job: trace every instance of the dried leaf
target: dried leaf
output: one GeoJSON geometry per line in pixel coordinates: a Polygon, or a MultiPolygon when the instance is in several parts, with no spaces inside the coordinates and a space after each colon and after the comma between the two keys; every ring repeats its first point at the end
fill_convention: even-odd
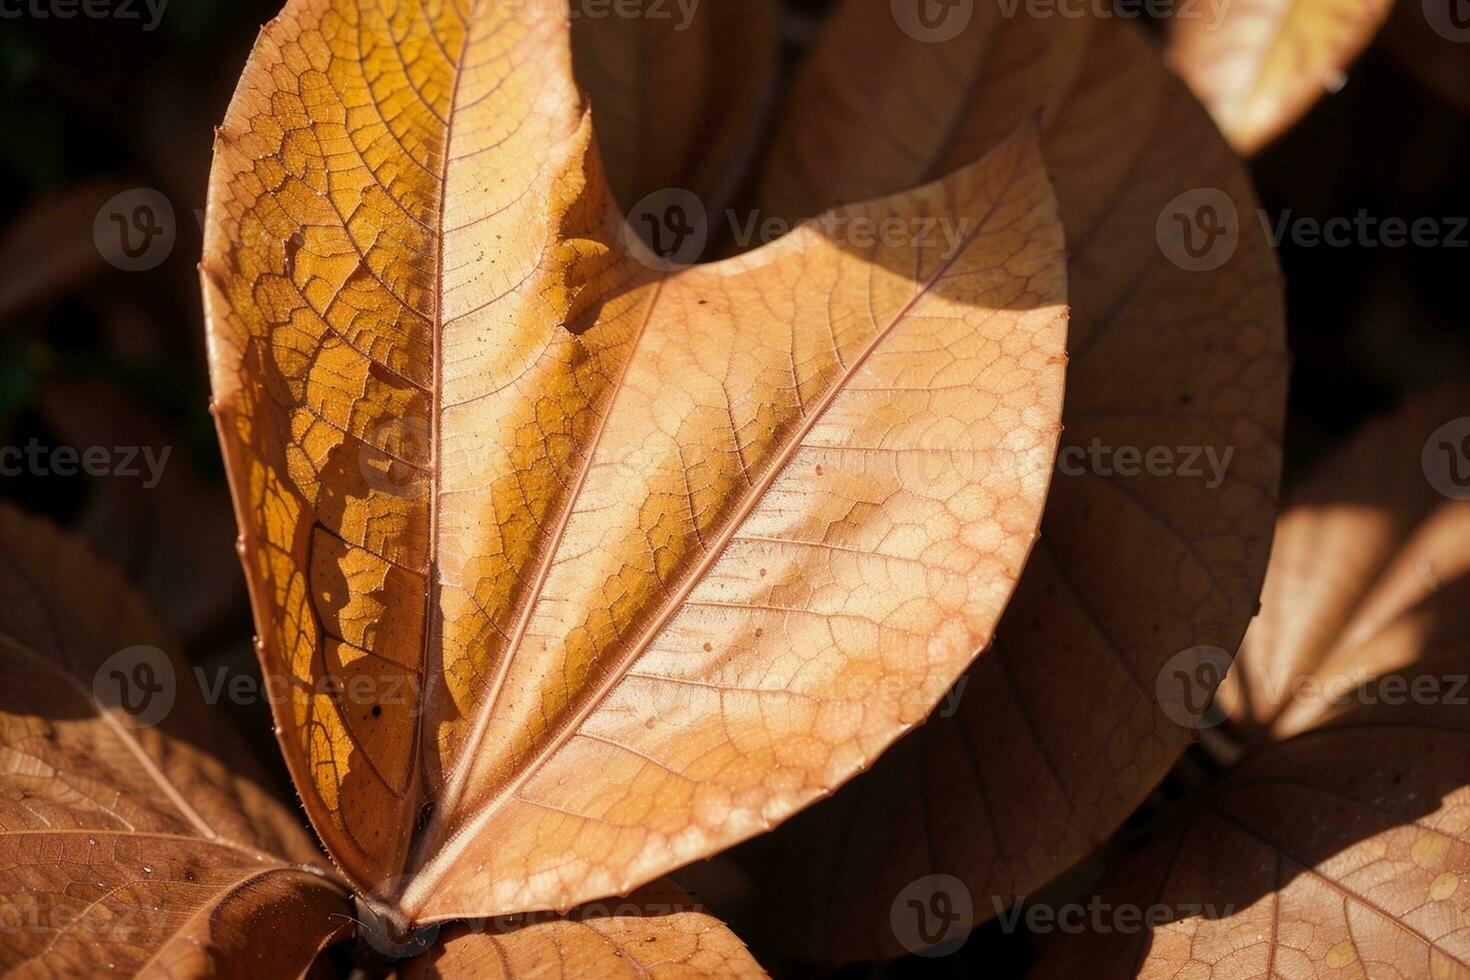
{"type": "Polygon", "coordinates": [[[775,98],[779,5],[777,0],[705,0],[684,6],[675,3],[647,8],[660,16],[580,17],[573,21],[574,72],[596,119],[600,153],[615,197],[627,210],[647,195],[675,187],[691,191],[711,213],[721,210],[749,169],[775,98]]]}
{"type": "Polygon", "coordinates": [[[1060,231],[1033,133],[1023,131],[981,163],[909,194],[845,209],[758,252],[716,265],[653,273],[611,206],[571,71],[566,22],[503,6],[379,5],[346,0],[294,0],[258,42],[217,143],[203,270],[219,428],[234,491],[266,674],[291,678],[292,699],[275,707],[284,752],[313,821],[335,859],[396,925],[566,907],[621,892],[771,826],[854,774],[930,709],[988,638],[1032,544],[1053,459],[1060,407],[1065,319],[1060,231]],[[955,249],[935,235],[864,245],[864,228],[929,219],[964,231],[955,249]],[[324,696],[331,683],[355,684],[361,697],[324,696]]]}
{"type": "MultiPolygon", "coordinates": [[[[941,44],[922,43],[898,33],[886,7],[855,2],[843,7],[800,78],[764,184],[770,211],[795,218],[826,205],[825,194],[856,198],[923,179],[982,153],[1009,124],[1044,106],[1043,153],[1053,174],[1069,247],[1070,341],[1064,467],[1055,477],[1038,545],[990,649],[951,692],[942,710],[853,785],[744,853],[776,910],[762,921],[782,931],[778,941],[813,960],[886,958],[933,942],[894,928],[908,888],[934,874],[955,876],[976,920],[986,919],[1100,846],[1166,773],[1193,734],[1156,699],[1156,678],[1172,657],[1200,644],[1234,651],[1255,607],[1274,515],[1285,385],[1284,324],[1277,268],[1254,218],[1255,200],[1243,170],[1198,106],[1131,26],[1054,18],[984,21],[986,4],[966,31],[941,44]],[[1172,260],[1188,257],[1159,227],[1185,201],[1228,202],[1238,211],[1237,239],[1211,270],[1193,271],[1172,260]],[[1085,454],[1095,441],[1107,449],[1169,450],[1173,467],[1160,476],[1092,466],[1085,454]],[[1217,484],[1202,448],[1232,454],[1217,484]]],[[[755,942],[763,924],[734,919],[736,928],[755,942]]],[[[956,920],[943,939],[960,939],[967,924],[956,920]]]]}
{"type": "Polygon", "coordinates": [[[1470,389],[1461,387],[1415,405],[1362,437],[1309,484],[1280,522],[1261,618],[1253,627],[1235,668],[1254,695],[1237,713],[1262,724],[1261,741],[1228,776],[1124,864],[1100,891],[1102,908],[1155,907],[1168,924],[1127,934],[1089,932],[1061,941],[1040,970],[1044,976],[1112,976],[1241,978],[1267,976],[1470,977],[1470,713],[1465,682],[1470,673],[1470,501],[1441,497],[1423,478],[1421,451],[1434,431],[1470,408],[1470,389]]]}
{"type": "Polygon", "coordinates": [[[290,812],[260,790],[241,749],[210,721],[197,691],[164,652],[157,628],[125,586],[76,542],[39,521],[0,507],[0,663],[7,679],[0,695],[0,889],[4,899],[0,969],[15,977],[102,975],[255,977],[300,974],[348,922],[347,889],[315,866],[317,852],[290,812]]]}
{"type": "MultiPolygon", "coordinates": [[[[1246,740],[1283,739],[1319,724],[1332,711],[1331,698],[1296,698],[1304,690],[1338,691],[1355,681],[1390,672],[1416,659],[1427,646],[1423,638],[1394,632],[1411,626],[1407,613],[1470,571],[1469,508],[1449,498],[1424,476],[1426,454],[1433,474],[1443,448],[1430,439],[1437,429],[1470,410],[1470,391],[1450,387],[1414,402],[1392,419],[1380,422],[1359,435],[1351,450],[1329,460],[1293,497],[1293,508],[1281,518],[1262,598],[1262,608],[1219,695],[1219,703],[1246,740]]],[[[1460,452],[1448,434],[1437,440],[1460,452]]],[[[1452,489],[1447,469],[1441,486],[1452,489]]]]}
{"type": "Polygon", "coordinates": [[[1345,71],[1370,43],[1392,9],[1392,0],[1208,0],[1170,18],[1166,59],[1209,110],[1219,128],[1240,152],[1252,155],[1289,128],[1325,94],[1337,91],[1346,83],[1345,71]]]}
{"type": "Polygon", "coordinates": [[[766,976],[741,943],[724,925],[701,910],[692,898],[667,881],[659,881],[623,899],[581,908],[566,916],[536,916],[531,921],[477,922],[453,925],[442,932],[434,948],[408,964],[400,973],[402,980],[429,978],[490,980],[598,978],[602,980],[749,980],[766,976]]]}

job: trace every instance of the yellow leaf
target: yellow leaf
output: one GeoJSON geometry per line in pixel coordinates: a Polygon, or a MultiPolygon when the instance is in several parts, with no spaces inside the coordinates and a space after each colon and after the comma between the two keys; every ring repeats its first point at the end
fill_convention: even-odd
{"type": "Polygon", "coordinates": [[[1346,83],[1345,71],[1370,43],[1392,8],[1392,0],[1211,0],[1184,10],[1169,19],[1167,60],[1203,102],[1226,137],[1242,154],[1254,154],[1290,127],[1325,94],[1337,91],[1346,83]]]}
{"type": "Polygon", "coordinates": [[[337,863],[396,925],[566,907],[629,889],[771,826],[849,778],[925,715],[988,639],[1033,543],[1056,449],[1064,364],[1065,282],[1060,229],[1033,132],[1026,128],[973,167],[900,196],[841,209],[763,249],[717,265],[671,270],[626,233],[608,193],[571,69],[567,22],[538,8],[297,0],[261,36],[218,138],[202,266],[218,424],[237,507],[265,674],[285,679],[290,696],[274,706],[284,753],[312,820],[337,863]]]}

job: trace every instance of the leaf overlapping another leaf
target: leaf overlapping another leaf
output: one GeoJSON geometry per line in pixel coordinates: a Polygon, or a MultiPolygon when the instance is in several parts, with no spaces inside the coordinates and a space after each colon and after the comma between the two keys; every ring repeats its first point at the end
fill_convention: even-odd
{"type": "Polygon", "coordinates": [[[1260,619],[1253,625],[1221,699],[1247,746],[1244,758],[1123,861],[1103,883],[1100,898],[1109,905],[1159,906],[1172,911],[1170,923],[1127,935],[1090,933],[1062,939],[1042,964],[1041,976],[1072,976],[1081,966],[1100,976],[1245,978],[1263,976],[1470,977],[1470,720],[1466,680],[1470,675],[1470,502],[1444,498],[1424,477],[1420,449],[1435,430],[1470,407],[1470,390],[1457,386],[1419,400],[1365,432],[1302,487],[1280,523],[1260,619]],[[1190,914],[1206,902],[1214,915],[1190,914]]]}
{"type": "Polygon", "coordinates": [[[1029,112],[1043,111],[1043,153],[1053,175],[1069,246],[1070,352],[1064,443],[1075,462],[1055,477],[1039,542],[989,651],[970,670],[948,706],[843,792],[739,853],[769,914],[732,920],[753,941],[762,936],[813,961],[887,958],[909,951],[891,927],[891,909],[911,882],[952,874],[970,891],[976,917],[986,917],[1046,883],[1104,842],[1166,774],[1194,733],[1160,705],[1155,680],[1173,656],[1201,645],[1234,651],[1256,607],[1276,507],[1286,376],[1284,313],[1277,264],[1253,219],[1256,201],[1243,168],[1198,105],[1131,25],[1088,19],[1003,18],[997,8],[979,4],[967,29],[939,45],[902,34],[884,6],[854,1],[841,6],[794,84],[763,180],[762,201],[770,213],[798,219],[832,203],[909,185],[982,153],[1029,112]],[[1179,203],[1202,193],[1235,209],[1234,238],[1213,269],[1189,269],[1173,219],[1196,216],[1179,203]],[[1166,473],[1123,473],[1075,463],[1094,443],[1110,450],[1165,451],[1177,464],[1166,473]],[[1230,459],[1217,483],[1184,460],[1207,449],[1230,459]]]}
{"type": "Polygon", "coordinates": [[[1033,133],[1024,129],[980,162],[903,195],[845,208],[761,250],[718,264],[660,274],[640,261],[605,187],[587,115],[571,78],[567,22],[488,4],[361,5],[353,0],[297,0],[262,34],[218,140],[203,268],[216,405],[266,672],[292,678],[292,699],[275,707],[283,749],[314,824],[342,869],[398,925],[568,906],[620,892],[771,826],[867,766],[890,741],[922,719],[988,638],[1033,543],[1055,451],[1062,390],[1065,280],[1060,229],[1033,133]],[[859,242],[851,227],[919,218],[963,228],[957,250],[919,236],[900,242],[859,242]],[[411,691],[410,697],[345,704],[320,692],[323,677],[411,691]]]}

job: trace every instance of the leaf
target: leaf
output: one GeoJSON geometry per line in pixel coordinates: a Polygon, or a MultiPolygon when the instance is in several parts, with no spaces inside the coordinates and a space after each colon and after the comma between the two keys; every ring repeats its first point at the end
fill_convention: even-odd
{"type": "Polygon", "coordinates": [[[1328,460],[1293,497],[1294,508],[1282,516],[1263,593],[1261,615],[1248,634],[1233,671],[1219,691],[1219,702],[1246,740],[1283,739],[1319,724],[1332,711],[1327,699],[1294,697],[1305,688],[1336,689],[1360,673],[1365,678],[1398,669],[1424,649],[1424,640],[1394,633],[1389,624],[1414,618],[1406,614],[1470,570],[1470,549],[1463,549],[1470,510],[1447,498],[1424,475],[1424,456],[1433,463],[1442,449],[1430,439],[1437,429],[1470,409],[1466,389],[1451,387],[1415,400],[1394,418],[1372,426],[1357,437],[1351,450],[1328,460]]]}
{"type": "MultiPolygon", "coordinates": [[[[798,80],[763,183],[768,212],[795,218],[825,206],[825,192],[849,200],[911,183],[981,154],[1009,124],[1044,106],[1043,151],[1053,175],[1069,246],[1070,352],[1064,443],[1073,455],[1054,479],[1039,543],[989,650],[949,694],[941,711],[849,788],[742,853],[775,910],[761,921],[781,931],[776,941],[814,961],[886,958],[907,951],[890,918],[906,887],[931,875],[954,875],[969,892],[975,920],[986,919],[1100,846],[1163,777],[1193,735],[1158,703],[1155,680],[1173,656],[1201,644],[1234,651],[1255,608],[1275,509],[1285,382],[1284,323],[1277,266],[1252,216],[1257,205],[1242,168],[1194,102],[1130,26],[1084,20],[1016,18],[990,22],[981,4],[969,29],[938,45],[901,35],[883,4],[842,6],[798,80]],[[1180,243],[1157,232],[1179,196],[1210,188],[1238,211],[1238,243],[1216,270],[1192,271],[1170,261],[1180,243]],[[1084,453],[1095,440],[1112,449],[1163,447],[1175,453],[1172,474],[1124,476],[1088,465],[1084,453]],[[1186,446],[1235,453],[1216,487],[1204,458],[1186,446]],[[1189,457],[1202,475],[1185,477],[1189,457]]],[[[759,944],[762,924],[733,918],[737,931],[759,944]]]]}
{"type": "Polygon", "coordinates": [[[572,32],[575,74],[596,119],[601,155],[613,193],[626,210],[647,195],[678,187],[692,192],[711,214],[723,209],[751,164],[776,94],[779,4],[774,0],[704,0],[695,4],[648,7],[644,16],[577,17],[572,32]]]}
{"type": "Polygon", "coordinates": [[[477,922],[447,927],[432,950],[408,963],[400,973],[401,980],[473,978],[487,980],[598,978],[602,980],[635,980],[640,977],[661,980],[747,980],[766,976],[727,927],[703,912],[689,896],[665,880],[646,887],[625,899],[579,909],[566,916],[538,916],[526,922],[477,922]]]}
{"type": "Polygon", "coordinates": [[[1253,626],[1236,666],[1248,689],[1266,693],[1251,702],[1249,717],[1276,721],[1235,769],[1112,874],[1100,890],[1103,908],[1158,907],[1172,920],[1154,930],[1104,936],[1092,931],[1062,940],[1043,963],[1042,976],[1073,976],[1082,963],[1090,976],[1208,976],[1216,980],[1263,976],[1470,977],[1470,714],[1464,681],[1470,673],[1470,501],[1441,498],[1425,481],[1420,458],[1428,436],[1470,406],[1470,389],[1461,386],[1415,404],[1360,437],[1301,491],[1280,524],[1260,620],[1253,626]]]}
{"type": "Polygon", "coordinates": [[[1255,154],[1298,120],[1323,96],[1344,86],[1347,67],[1365,50],[1392,9],[1392,0],[1209,0],[1185,14],[1183,9],[1169,20],[1166,59],[1209,110],[1219,128],[1242,154],[1255,154]]]}
{"type": "Polygon", "coordinates": [[[609,202],[571,71],[566,22],[500,6],[404,5],[391,10],[351,0],[297,0],[261,35],[219,137],[203,270],[218,424],[236,501],[265,674],[291,678],[292,699],[274,706],[284,753],[313,822],[340,867],[396,926],[570,906],[620,892],[770,827],[857,772],[928,711],[987,639],[1032,544],[1056,446],[1065,320],[1060,233],[1034,135],[1023,131],[981,163],[906,195],[844,209],[758,252],[715,265],[655,273],[609,202]],[[955,250],[933,235],[868,246],[860,231],[928,219],[963,232],[955,250]],[[364,693],[342,700],[319,692],[340,683],[364,693]]]}
{"type": "Polygon", "coordinates": [[[101,975],[248,977],[302,973],[348,922],[347,890],[313,865],[317,852],[289,812],[261,790],[242,749],[209,721],[203,701],[160,648],[159,633],[136,599],[76,541],[7,507],[0,507],[0,668],[7,679],[0,698],[0,889],[5,898],[0,965],[8,977],[101,975]],[[117,678],[130,685],[117,703],[99,701],[117,678]],[[166,714],[152,727],[155,700],[166,714]]]}

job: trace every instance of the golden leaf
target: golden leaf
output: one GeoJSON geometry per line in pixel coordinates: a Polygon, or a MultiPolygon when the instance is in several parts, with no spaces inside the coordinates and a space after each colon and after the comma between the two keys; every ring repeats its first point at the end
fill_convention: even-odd
{"type": "Polygon", "coordinates": [[[1256,201],[1243,168],[1198,105],[1131,25],[1086,20],[1007,18],[981,4],[968,28],[942,44],[914,40],[899,31],[886,6],[852,2],[840,8],[796,83],[762,186],[767,210],[788,218],[916,182],[980,154],[1027,113],[1043,110],[1043,151],[1054,179],[1069,246],[1070,350],[1064,445],[1037,547],[989,650],[952,691],[939,713],[846,790],[743,853],[775,912],[759,922],[733,921],[747,939],[769,937],[817,961],[886,958],[908,951],[889,923],[892,907],[910,883],[941,873],[964,882],[977,921],[1033,891],[1102,844],[1164,776],[1194,734],[1159,702],[1156,679],[1175,656],[1201,645],[1234,652],[1255,609],[1275,515],[1285,397],[1284,315],[1277,266],[1255,219],[1256,201]],[[1228,231],[1194,263],[1174,219],[1217,207],[1228,231]],[[1165,466],[1145,467],[1150,451],[1164,452],[1165,466]],[[1120,466],[1125,448],[1137,453],[1131,472],[1120,466]]]}
{"type": "Polygon", "coordinates": [[[1346,81],[1344,73],[1372,40],[1392,8],[1392,0],[1253,0],[1247,3],[1230,0],[1210,0],[1170,17],[1166,58],[1206,106],[1222,132],[1241,153],[1254,154],[1302,117],[1324,94],[1338,90],[1346,81]]]}
{"type": "Polygon", "coordinates": [[[396,925],[567,907],[629,889],[771,826],[855,774],[929,711],[988,638],[1031,548],[1054,457],[1064,368],[1065,290],[1060,230],[1033,132],[1025,129],[977,164],[905,195],[841,209],[763,249],[720,264],[671,271],[626,233],[604,185],[588,119],[572,80],[566,20],[490,4],[295,0],[261,35],[218,139],[202,265],[218,423],[233,488],[266,675],[288,679],[291,698],[274,706],[284,754],[313,822],[338,864],[396,925]]]}

